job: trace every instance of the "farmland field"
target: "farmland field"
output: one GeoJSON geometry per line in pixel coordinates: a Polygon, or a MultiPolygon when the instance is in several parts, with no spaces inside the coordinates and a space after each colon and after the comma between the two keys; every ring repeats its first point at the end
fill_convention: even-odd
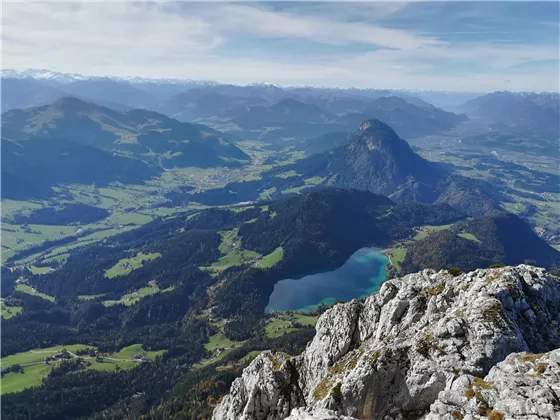
{"type": "Polygon", "coordinates": [[[221,332],[209,337],[209,342],[204,345],[206,349],[211,351],[217,349],[215,348],[224,347],[229,347],[233,344],[236,344],[236,342],[230,340],[221,332]]]}
{"type": "Polygon", "coordinates": [[[116,264],[105,272],[105,276],[108,278],[115,278],[115,277],[128,275],[132,271],[142,267],[144,263],[155,259],[161,257],[161,253],[154,253],[144,254],[140,252],[135,257],[122,259],[116,264]]]}
{"type": "Polygon", "coordinates": [[[98,298],[104,296],[104,294],[98,294],[94,295],[79,295],[78,298],[80,300],[86,301],[87,300],[93,300],[98,298]]]}
{"type": "Polygon", "coordinates": [[[47,267],[40,267],[30,266],[29,269],[33,274],[45,274],[51,271],[51,268],[47,267]]]}
{"type": "Polygon", "coordinates": [[[293,331],[297,329],[295,323],[301,324],[301,326],[314,326],[319,316],[305,315],[298,313],[285,312],[287,313],[280,313],[275,315],[273,319],[268,322],[265,327],[266,335],[270,338],[276,338],[293,331]]]}
{"type": "Polygon", "coordinates": [[[235,348],[240,346],[245,342],[238,342],[229,340],[223,333],[222,330],[216,334],[209,337],[209,342],[205,344],[205,348],[209,351],[213,352],[212,357],[206,359],[202,359],[197,363],[193,365],[193,369],[198,369],[205,366],[216,362],[222,359],[228,354],[235,348]],[[221,351],[217,349],[222,348],[221,351]]]}
{"type": "Polygon", "coordinates": [[[18,291],[32,295],[48,300],[51,302],[55,302],[55,298],[44,293],[36,291],[35,289],[26,284],[18,284],[15,289],[18,291]]]}
{"type": "Polygon", "coordinates": [[[392,250],[392,255],[390,259],[391,263],[397,270],[398,271],[400,271],[401,267],[400,266],[404,260],[406,256],[407,250],[406,248],[396,248],[392,250]]]}
{"type": "Polygon", "coordinates": [[[451,225],[449,223],[448,225],[444,225],[434,226],[428,225],[417,228],[417,233],[414,237],[413,240],[419,241],[425,238],[431,233],[443,230],[449,229],[451,225]]]}
{"type": "Polygon", "coordinates": [[[282,247],[278,247],[271,253],[262,257],[258,266],[266,268],[269,268],[275,265],[282,260],[284,254],[283,249],[282,247]]]}
{"type": "Polygon", "coordinates": [[[1,386],[1,394],[4,394],[18,392],[31,387],[41,385],[42,381],[49,374],[53,367],[42,363],[38,363],[34,365],[24,367],[23,373],[15,373],[11,372],[7,374],[0,380],[1,386]]]}
{"type": "Polygon", "coordinates": [[[315,326],[319,317],[320,316],[309,315],[305,315],[296,313],[293,316],[296,322],[300,323],[304,326],[315,326]]]}
{"type": "MultiPolygon", "coordinates": [[[[43,361],[44,357],[51,356],[55,353],[65,349],[71,353],[75,353],[79,350],[90,346],[79,344],[73,344],[32,350],[8,356],[1,359],[1,367],[6,368],[15,364],[20,364],[23,368],[23,373],[10,372],[1,379],[2,394],[17,392],[30,387],[41,385],[42,381],[56,366],[57,362],[51,362],[47,364],[43,361]]],[[[135,344],[124,348],[118,352],[104,355],[103,361],[96,361],[95,358],[87,356],[79,356],[91,364],[86,369],[113,371],[118,367],[122,369],[131,369],[139,363],[133,362],[132,357],[136,355],[144,355],[151,360],[165,352],[163,351],[144,351],[140,344],[135,344]]]]}
{"type": "Polygon", "coordinates": [[[219,272],[233,266],[237,266],[250,261],[256,261],[261,257],[260,254],[250,250],[246,250],[242,248],[241,239],[237,234],[239,230],[236,228],[229,231],[222,231],[218,233],[222,236],[222,241],[218,248],[223,255],[223,256],[209,266],[205,267],[199,267],[203,270],[207,270],[215,272],[219,272]]]}
{"type": "Polygon", "coordinates": [[[173,287],[161,290],[157,284],[152,281],[145,287],[139,289],[135,291],[124,295],[118,300],[109,300],[103,301],[103,305],[110,306],[122,304],[126,306],[131,306],[139,302],[142,298],[158,293],[164,293],[172,290],[173,287]]]}
{"type": "Polygon", "coordinates": [[[287,179],[287,178],[300,176],[301,175],[296,172],[297,171],[292,170],[285,172],[284,172],[277,175],[275,176],[282,179],[287,179]]]}
{"type": "Polygon", "coordinates": [[[477,242],[479,242],[481,241],[472,234],[470,233],[459,233],[458,236],[463,237],[463,238],[477,242]]]}
{"type": "Polygon", "coordinates": [[[6,306],[3,300],[2,300],[0,304],[1,316],[4,319],[9,319],[15,316],[23,311],[23,307],[17,306],[6,306]]]}
{"type": "Polygon", "coordinates": [[[266,324],[265,330],[267,337],[272,338],[280,337],[285,334],[294,330],[295,329],[290,321],[280,319],[276,319],[266,324]]]}

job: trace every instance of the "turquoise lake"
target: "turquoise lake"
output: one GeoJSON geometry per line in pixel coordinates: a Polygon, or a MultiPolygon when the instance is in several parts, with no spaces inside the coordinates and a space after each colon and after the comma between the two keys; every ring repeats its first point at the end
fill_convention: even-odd
{"type": "Polygon", "coordinates": [[[375,248],[362,248],[354,253],[343,266],[331,271],[313,274],[297,279],[287,279],[279,281],[275,286],[265,312],[292,310],[310,310],[322,303],[328,306],[338,300],[348,301],[366,296],[378,290],[380,286],[387,278],[386,267],[389,262],[388,258],[375,248]]]}

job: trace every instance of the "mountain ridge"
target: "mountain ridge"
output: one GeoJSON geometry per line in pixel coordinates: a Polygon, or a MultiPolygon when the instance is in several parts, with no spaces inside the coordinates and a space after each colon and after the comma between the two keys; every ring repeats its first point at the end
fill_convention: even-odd
{"type": "Polygon", "coordinates": [[[311,189],[328,186],[366,190],[379,194],[387,195],[396,202],[409,202],[413,201],[448,204],[467,215],[478,216],[491,212],[502,210],[499,203],[505,197],[486,181],[467,178],[452,172],[446,166],[426,160],[413,151],[407,142],[398,136],[392,128],[383,122],[373,119],[363,129],[359,129],[348,135],[342,133],[332,136],[320,136],[312,142],[312,147],[318,148],[319,152],[263,173],[261,179],[242,183],[232,182],[222,188],[212,189],[187,197],[201,203],[212,205],[222,205],[245,201],[257,201],[264,192],[272,198],[278,198],[282,194],[301,189],[311,189]],[[304,180],[320,180],[320,184],[308,185],[304,180]],[[287,178],[285,174],[298,174],[287,178]]]}
{"type": "MultiPolygon", "coordinates": [[[[208,119],[207,124],[214,124],[216,129],[239,130],[230,124],[223,124],[230,111],[236,114],[242,111],[237,106],[256,105],[271,106],[285,99],[300,101],[309,106],[319,106],[323,115],[315,124],[328,124],[323,128],[316,126],[290,127],[291,120],[282,121],[283,113],[272,110],[266,114],[267,124],[286,125],[282,130],[269,131],[267,126],[256,127],[267,139],[278,140],[291,137],[300,139],[320,135],[330,131],[344,131],[368,118],[377,117],[399,127],[400,134],[409,137],[444,131],[461,122],[465,118],[437,108],[421,99],[403,91],[375,89],[345,89],[303,86],[299,87],[281,86],[263,83],[242,85],[225,84],[189,81],[102,77],[87,77],[40,70],[23,73],[4,71],[2,99],[4,110],[42,105],[65,95],[75,96],[120,109],[143,107],[157,111],[186,122],[208,119]],[[396,105],[396,96],[401,100],[396,105]],[[329,128],[330,122],[337,122],[329,128]]],[[[249,118],[240,118],[241,126],[247,125],[249,119],[251,131],[258,124],[249,118]]],[[[302,117],[296,121],[306,122],[302,117]]]]}
{"type": "Polygon", "coordinates": [[[284,98],[275,103],[268,105],[259,105],[238,107],[231,110],[225,114],[243,128],[258,128],[264,126],[282,123],[326,123],[335,116],[315,105],[305,103],[292,98],[284,98]]]}
{"type": "Polygon", "coordinates": [[[516,133],[536,133],[558,139],[560,135],[560,93],[538,93],[498,91],[475,98],[463,104],[463,108],[467,114],[484,119],[490,118],[495,122],[490,127],[496,127],[501,131],[512,130],[516,133]]]}
{"type": "Polygon", "coordinates": [[[390,195],[403,187],[414,197],[414,201],[435,201],[435,197],[422,186],[426,184],[434,184],[443,179],[446,171],[441,167],[425,160],[412,151],[407,142],[401,139],[389,125],[376,119],[372,119],[362,122],[359,129],[347,138],[342,146],[313,155],[303,159],[283,170],[293,170],[306,176],[314,176],[325,177],[328,184],[344,187],[363,189],[386,195],[390,195]]]}
{"type": "MultiPolygon", "coordinates": [[[[219,82],[194,79],[170,78],[148,78],[135,76],[129,77],[112,76],[108,75],[100,76],[91,76],[78,73],[71,73],[59,72],[46,69],[36,69],[30,68],[23,70],[3,68],[1,73],[2,77],[18,78],[38,78],[53,79],[65,77],[71,80],[98,79],[110,78],[110,79],[131,81],[135,80],[152,82],[155,81],[184,82],[188,83],[195,82],[214,84],[219,82]]],[[[432,93],[462,93],[471,95],[476,94],[483,95],[492,91],[484,92],[474,92],[458,90],[452,90],[446,89],[442,90],[432,89],[387,89],[365,88],[343,88],[331,87],[320,85],[283,85],[275,83],[261,82],[252,82],[254,83],[240,84],[238,86],[266,86],[296,88],[313,88],[327,90],[354,91],[362,91],[367,92],[374,91],[415,93],[419,92],[432,93]]],[[[502,91],[523,94],[556,93],[558,92],[536,91],[502,91]]]]}
{"type": "Polygon", "coordinates": [[[70,183],[95,183],[96,179],[84,171],[84,167],[98,167],[104,164],[107,170],[96,182],[104,185],[109,182],[128,180],[134,182],[142,182],[160,173],[166,168],[193,166],[202,167],[238,167],[251,160],[248,155],[215,130],[180,122],[153,111],[141,110],[118,111],[70,96],[65,96],[48,105],[33,108],[9,110],[2,115],[2,143],[7,145],[2,156],[2,174],[18,187],[12,189],[6,184],[5,197],[47,196],[52,194],[49,189],[61,182],[70,183]],[[126,176],[118,167],[128,167],[135,176],[126,176]],[[99,157],[98,163],[87,159],[88,155],[99,157]],[[43,155],[35,153],[37,147],[45,151],[43,155]],[[46,169],[51,163],[56,173],[46,169]],[[17,168],[25,168],[25,173],[17,168]]]}
{"type": "MultiPolygon", "coordinates": [[[[196,141],[200,143],[209,137],[198,129],[205,126],[180,122],[155,111],[143,109],[133,109],[125,111],[115,110],[90,101],[85,101],[75,97],[66,95],[47,105],[32,108],[9,110],[2,114],[3,135],[13,140],[22,140],[32,136],[39,136],[44,137],[52,135],[58,138],[66,138],[76,142],[89,143],[93,146],[104,148],[115,146],[125,143],[134,143],[129,139],[121,139],[119,135],[137,136],[149,134],[155,130],[180,131],[166,136],[172,140],[182,135],[188,137],[189,142],[196,141]],[[79,125],[77,123],[93,125],[99,130],[92,134],[79,125]],[[69,123],[77,124],[77,127],[67,127],[66,119],[79,117],[83,120],[69,123]],[[113,134],[107,140],[107,144],[95,144],[101,136],[109,137],[109,133],[113,134]],[[61,120],[65,126],[59,127],[54,123],[61,120]],[[68,131],[62,133],[56,132],[57,127],[68,131]],[[79,139],[71,138],[79,133],[79,139]],[[85,134],[92,137],[85,137],[89,141],[84,140],[85,134]]],[[[209,129],[209,133],[216,138],[220,133],[213,129],[209,129]]],[[[237,153],[237,157],[246,159],[250,158],[244,153],[237,153]]],[[[226,144],[239,151],[235,146],[226,141],[226,144]]]]}
{"type": "Polygon", "coordinates": [[[360,121],[373,118],[381,120],[388,124],[403,137],[408,138],[419,137],[437,132],[444,132],[454,127],[459,124],[468,120],[466,114],[457,114],[440,109],[417,98],[417,100],[390,95],[377,98],[368,104],[367,108],[360,111],[339,116],[336,121],[345,123],[351,125],[355,125],[360,121]]]}
{"type": "MultiPolygon", "coordinates": [[[[300,356],[292,357],[268,351],[257,357],[232,384],[230,391],[214,411],[212,420],[354,419],[366,420],[388,419],[456,419],[475,411],[482,418],[524,418],[529,415],[553,418],[559,413],[554,382],[560,375],[560,344],[560,330],[550,327],[560,325],[560,309],[557,304],[560,293],[560,280],[539,268],[521,265],[494,269],[478,270],[455,277],[444,271],[426,270],[384,283],[379,292],[362,300],[336,305],[321,316],[316,326],[316,336],[300,356]],[[502,361],[520,360],[524,362],[541,359],[549,362],[541,366],[541,380],[531,381],[531,375],[515,377],[527,386],[524,393],[514,392],[517,386],[509,376],[512,370],[496,371],[502,361]],[[503,393],[503,399],[496,398],[496,392],[503,393]],[[532,311],[530,317],[523,314],[528,310],[532,311]]],[[[537,372],[528,362],[521,372],[537,372]]]]}

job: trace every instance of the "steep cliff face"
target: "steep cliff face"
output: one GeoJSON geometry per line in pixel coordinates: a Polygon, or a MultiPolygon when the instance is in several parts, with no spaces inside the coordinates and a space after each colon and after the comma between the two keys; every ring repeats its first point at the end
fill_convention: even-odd
{"type": "Polygon", "coordinates": [[[316,327],[316,336],[301,355],[296,357],[266,352],[255,359],[232,385],[230,392],[214,412],[214,420],[346,419],[487,418],[554,418],[560,416],[559,353],[551,351],[560,347],[560,280],[539,268],[521,265],[516,267],[480,270],[454,277],[444,271],[427,270],[385,282],[378,293],[360,301],[337,305],[321,316],[316,327]],[[526,384],[526,389],[516,390],[517,384],[526,384]]]}

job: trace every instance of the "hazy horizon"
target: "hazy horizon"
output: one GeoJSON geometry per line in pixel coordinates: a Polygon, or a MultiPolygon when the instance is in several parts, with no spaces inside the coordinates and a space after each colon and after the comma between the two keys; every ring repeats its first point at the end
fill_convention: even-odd
{"type": "Polygon", "coordinates": [[[501,92],[523,93],[554,94],[559,94],[560,90],[538,91],[519,91],[506,89],[500,90],[473,91],[446,89],[397,88],[388,89],[371,87],[345,87],[314,85],[310,84],[291,85],[263,82],[233,83],[221,82],[214,80],[183,78],[170,78],[144,77],[132,75],[126,76],[98,75],[91,75],[80,73],[76,73],[56,72],[48,69],[29,68],[25,69],[2,69],[2,77],[13,78],[17,78],[30,77],[39,80],[52,80],[63,83],[70,82],[73,77],[76,80],[107,80],[124,81],[134,83],[135,81],[149,83],[165,82],[189,85],[190,84],[199,84],[202,86],[211,86],[228,85],[244,87],[253,86],[267,86],[276,87],[282,89],[294,89],[303,88],[347,91],[352,90],[385,90],[393,92],[428,92],[439,93],[483,95],[488,93],[501,92]],[[60,78],[65,78],[64,82],[61,82],[60,78]]]}

